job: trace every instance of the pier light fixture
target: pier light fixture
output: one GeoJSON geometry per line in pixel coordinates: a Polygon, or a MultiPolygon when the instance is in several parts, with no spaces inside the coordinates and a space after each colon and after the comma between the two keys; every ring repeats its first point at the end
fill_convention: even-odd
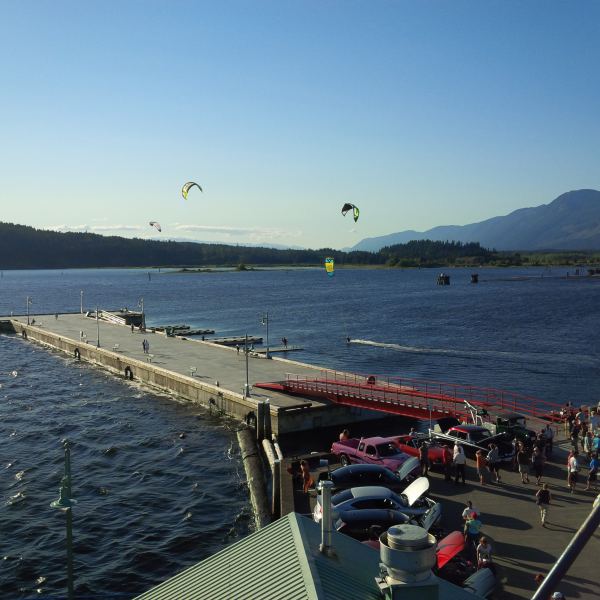
{"type": "Polygon", "coordinates": [[[243,395],[244,399],[250,397],[249,373],[248,355],[249,351],[248,346],[248,335],[246,332],[245,336],[244,347],[245,362],[246,376],[246,382],[244,386],[243,395]]]}
{"type": "Polygon", "coordinates": [[[72,532],[72,508],[77,502],[72,498],[71,481],[70,446],[69,441],[65,441],[64,445],[65,455],[65,472],[61,482],[61,486],[59,492],[59,498],[51,503],[49,507],[63,510],[66,515],[66,533],[67,555],[67,577],[68,599],[74,600],[73,567],[72,532]]]}
{"type": "Polygon", "coordinates": [[[261,318],[261,324],[266,327],[266,358],[270,358],[269,347],[269,316],[267,311],[261,318]]]}
{"type": "Polygon", "coordinates": [[[27,325],[30,325],[30,309],[29,311],[30,306],[32,303],[32,299],[29,295],[28,297],[27,295],[26,300],[27,322],[27,325]]]}
{"type": "Polygon", "coordinates": [[[144,299],[145,298],[141,297],[138,303],[138,307],[142,308],[141,309],[141,321],[142,329],[145,330],[145,320],[144,303],[144,299]]]}
{"type": "Polygon", "coordinates": [[[97,333],[97,347],[100,348],[100,335],[99,316],[99,310],[97,306],[96,309],[96,313],[97,333]]]}
{"type": "Polygon", "coordinates": [[[80,313],[83,314],[83,300],[84,292],[82,289],[80,292],[80,313]]]}

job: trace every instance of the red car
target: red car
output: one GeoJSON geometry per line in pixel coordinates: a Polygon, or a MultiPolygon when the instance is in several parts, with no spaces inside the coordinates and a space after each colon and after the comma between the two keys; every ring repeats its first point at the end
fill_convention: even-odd
{"type": "Polygon", "coordinates": [[[405,434],[407,435],[396,436],[392,438],[395,445],[403,452],[412,456],[419,457],[419,446],[425,440],[428,445],[428,456],[431,466],[443,466],[443,447],[431,440],[427,437],[422,435],[415,435],[405,434]]]}

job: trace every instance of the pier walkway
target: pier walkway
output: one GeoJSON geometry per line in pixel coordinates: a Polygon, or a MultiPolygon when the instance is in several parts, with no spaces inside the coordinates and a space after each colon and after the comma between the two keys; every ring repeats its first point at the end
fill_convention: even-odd
{"type": "MultiPolygon", "coordinates": [[[[377,417],[369,411],[335,405],[326,399],[310,399],[278,392],[252,389],[249,398],[242,397],[246,379],[246,364],[243,348],[230,347],[190,338],[168,337],[162,333],[133,331],[128,327],[76,314],[65,314],[36,316],[34,324],[27,326],[26,316],[3,317],[2,320],[10,321],[19,334],[24,330],[27,337],[64,351],[71,355],[79,348],[82,359],[122,373],[131,364],[134,379],[206,404],[209,400],[225,413],[241,418],[256,406],[257,401],[269,398],[274,432],[281,435],[290,431],[309,430],[324,424],[342,424],[377,417]],[[189,388],[203,386],[209,391],[205,394],[187,393],[189,388]],[[149,354],[143,353],[142,342],[146,338],[149,343],[149,354]],[[97,351],[98,325],[100,345],[97,351]]],[[[325,376],[326,370],[281,358],[266,359],[263,354],[249,352],[249,386],[257,381],[272,380],[284,380],[290,371],[306,377],[325,376]]]]}

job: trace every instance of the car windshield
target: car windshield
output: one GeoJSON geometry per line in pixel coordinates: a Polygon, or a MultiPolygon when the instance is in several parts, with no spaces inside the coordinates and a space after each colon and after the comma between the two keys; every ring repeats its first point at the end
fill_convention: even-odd
{"type": "Polygon", "coordinates": [[[381,444],[377,446],[378,453],[380,457],[388,457],[400,454],[400,450],[392,443],[384,443],[386,444],[381,444]]]}
{"type": "Polygon", "coordinates": [[[470,432],[470,434],[471,440],[476,443],[487,440],[491,437],[491,433],[487,430],[478,430],[470,432]]]}

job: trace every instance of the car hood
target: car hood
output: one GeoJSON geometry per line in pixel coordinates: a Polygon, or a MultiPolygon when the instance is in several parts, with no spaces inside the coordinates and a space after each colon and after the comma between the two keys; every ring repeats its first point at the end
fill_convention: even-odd
{"type": "Polygon", "coordinates": [[[402,496],[407,499],[407,506],[411,506],[422,496],[426,493],[429,488],[429,480],[425,477],[419,477],[414,481],[402,492],[402,496]]]}
{"type": "Polygon", "coordinates": [[[460,531],[454,531],[438,542],[436,554],[437,558],[437,568],[440,569],[446,565],[450,560],[464,549],[465,545],[464,534],[460,531]]]}
{"type": "Polygon", "coordinates": [[[397,471],[398,477],[402,480],[408,476],[414,471],[419,468],[419,459],[413,456],[408,458],[397,471]]]}

